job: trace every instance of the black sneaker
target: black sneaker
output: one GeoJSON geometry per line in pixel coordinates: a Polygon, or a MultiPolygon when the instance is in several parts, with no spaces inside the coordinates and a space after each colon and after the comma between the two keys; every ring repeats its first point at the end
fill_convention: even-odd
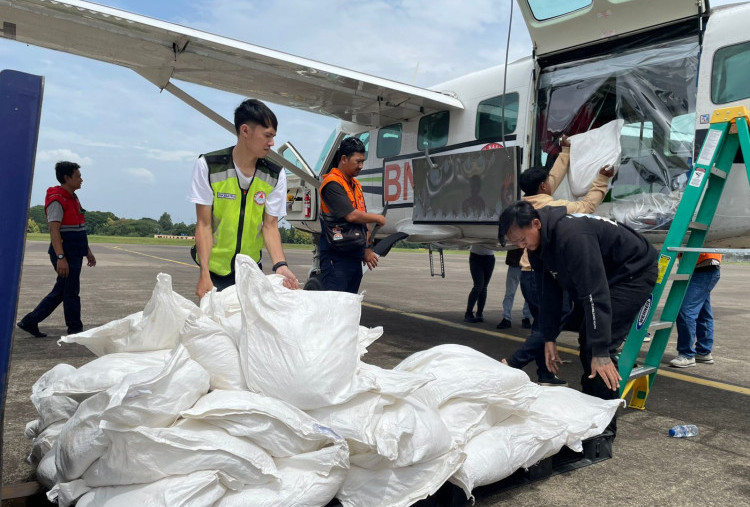
{"type": "Polygon", "coordinates": [[[83,331],[83,327],[77,328],[72,328],[68,327],[67,330],[68,335],[71,335],[80,333],[83,331]]]}
{"type": "Polygon", "coordinates": [[[539,378],[537,383],[542,386],[556,386],[563,387],[569,385],[565,380],[561,379],[555,375],[553,375],[550,377],[539,378]]]}
{"type": "Polygon", "coordinates": [[[511,328],[511,321],[507,319],[503,319],[496,327],[498,329],[504,329],[511,328]]]}
{"type": "Polygon", "coordinates": [[[38,327],[38,324],[34,323],[34,324],[24,322],[24,320],[22,320],[17,323],[18,327],[23,330],[38,338],[42,338],[47,336],[47,334],[40,331],[38,327]]]}
{"type": "Polygon", "coordinates": [[[484,322],[483,315],[484,314],[478,313],[477,313],[475,317],[477,323],[478,322],[484,322]]]}
{"type": "Polygon", "coordinates": [[[464,321],[468,323],[475,323],[480,322],[471,312],[467,312],[464,317],[464,321]]]}
{"type": "Polygon", "coordinates": [[[532,325],[531,320],[528,318],[523,318],[522,321],[521,325],[523,329],[531,329],[532,325]]]}

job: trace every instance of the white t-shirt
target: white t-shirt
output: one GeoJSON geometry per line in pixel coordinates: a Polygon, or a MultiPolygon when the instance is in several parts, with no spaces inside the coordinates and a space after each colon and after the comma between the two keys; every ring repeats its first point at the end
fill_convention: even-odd
{"type": "MultiPolygon", "coordinates": [[[[197,160],[194,166],[190,191],[188,197],[189,202],[204,205],[212,205],[214,196],[208,177],[208,167],[204,157],[200,156],[197,160]]],[[[280,219],[286,215],[286,195],[287,191],[286,176],[285,170],[282,168],[279,173],[278,181],[274,189],[266,196],[265,211],[268,215],[276,217],[280,219]]],[[[253,178],[247,178],[235,165],[238,181],[241,188],[248,188],[253,178]]]]}

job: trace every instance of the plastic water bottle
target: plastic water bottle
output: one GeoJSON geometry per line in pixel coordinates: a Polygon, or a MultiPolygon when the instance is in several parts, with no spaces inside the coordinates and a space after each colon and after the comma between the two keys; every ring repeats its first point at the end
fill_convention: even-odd
{"type": "Polygon", "coordinates": [[[669,436],[677,438],[690,437],[698,435],[699,431],[697,426],[692,424],[687,425],[677,425],[673,427],[669,430],[669,436]]]}

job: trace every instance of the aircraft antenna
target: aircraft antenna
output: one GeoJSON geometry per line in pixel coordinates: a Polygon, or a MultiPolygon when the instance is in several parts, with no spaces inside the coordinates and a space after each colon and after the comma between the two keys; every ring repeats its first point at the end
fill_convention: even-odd
{"type": "MultiPolygon", "coordinates": [[[[503,77],[503,87],[501,103],[501,138],[503,147],[505,147],[505,98],[507,83],[507,71],[509,50],[509,46],[511,34],[514,1],[511,0],[510,5],[510,11],[507,36],[506,42],[505,59],[503,77]]],[[[506,150],[506,156],[510,159],[510,154],[506,150]]]]}

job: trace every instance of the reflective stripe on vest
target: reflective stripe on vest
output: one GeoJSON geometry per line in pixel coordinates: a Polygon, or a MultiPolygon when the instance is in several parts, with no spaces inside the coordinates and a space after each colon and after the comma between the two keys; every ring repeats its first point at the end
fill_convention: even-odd
{"type": "Polygon", "coordinates": [[[232,157],[232,147],[204,155],[208,168],[208,178],[214,194],[212,217],[213,242],[209,266],[209,270],[218,275],[227,275],[233,271],[234,257],[239,253],[247,255],[259,262],[262,248],[264,244],[261,228],[266,199],[268,195],[277,185],[280,168],[263,159],[257,161],[255,174],[247,190],[241,190],[232,157]]]}
{"type": "MultiPolygon", "coordinates": [[[[329,173],[323,176],[323,181],[319,190],[321,196],[324,188],[328,183],[335,182],[342,186],[346,193],[353,207],[365,213],[366,209],[365,201],[361,185],[356,178],[352,178],[351,185],[341,171],[337,168],[333,168],[329,173]]],[[[330,214],[330,209],[321,197],[321,209],[323,213],[330,214]]]]}

